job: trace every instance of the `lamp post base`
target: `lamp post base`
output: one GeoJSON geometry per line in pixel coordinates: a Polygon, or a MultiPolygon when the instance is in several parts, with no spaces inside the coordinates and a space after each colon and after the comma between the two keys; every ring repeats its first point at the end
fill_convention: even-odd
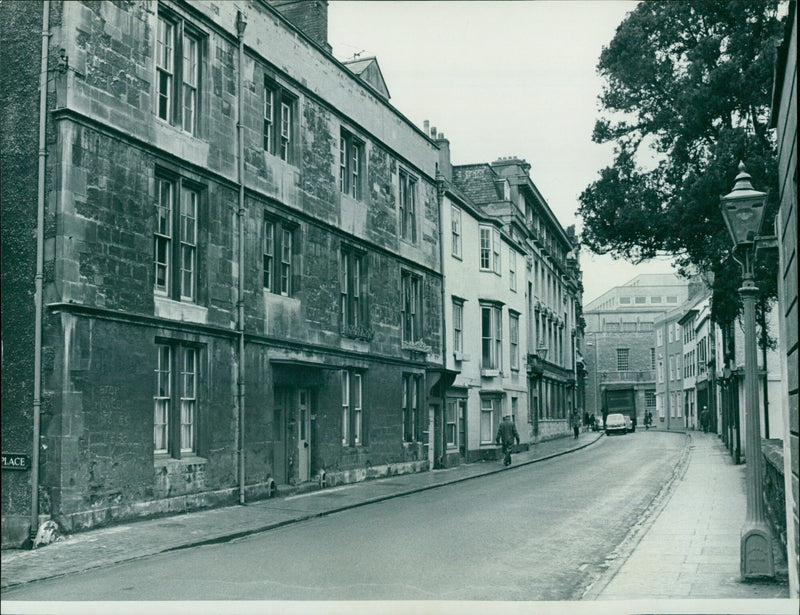
{"type": "Polygon", "coordinates": [[[752,524],[746,524],[741,533],[740,550],[740,573],[743,581],[759,579],[772,579],[775,575],[771,530],[765,524],[756,522],[752,524]]]}

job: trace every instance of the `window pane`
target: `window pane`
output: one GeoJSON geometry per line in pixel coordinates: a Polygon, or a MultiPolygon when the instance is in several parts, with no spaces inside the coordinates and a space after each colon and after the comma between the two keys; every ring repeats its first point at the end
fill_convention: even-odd
{"type": "Polygon", "coordinates": [[[353,427],[354,435],[354,441],[356,444],[360,444],[362,440],[362,378],[360,374],[353,374],[353,393],[354,423],[353,427]]]}
{"type": "Polygon", "coordinates": [[[183,367],[181,377],[182,384],[181,399],[181,452],[194,451],[194,436],[196,393],[196,350],[189,348],[183,349],[184,357],[183,367]]]}
{"type": "Polygon", "coordinates": [[[481,443],[489,443],[493,442],[494,435],[493,430],[493,410],[491,400],[481,400],[480,433],[481,443]]]}
{"type": "Polygon", "coordinates": [[[191,133],[195,133],[195,123],[197,104],[197,88],[199,80],[198,47],[198,41],[184,34],[183,41],[183,129],[191,133]]]}
{"type": "Polygon", "coordinates": [[[339,157],[340,171],[339,175],[341,192],[347,194],[348,190],[347,155],[347,144],[344,136],[340,136],[339,149],[339,157]]]}
{"type": "Polygon", "coordinates": [[[173,61],[173,25],[159,16],[158,26],[156,55],[158,92],[157,103],[157,113],[159,118],[169,120],[171,114],[172,86],[172,76],[174,72],[173,61]]]}
{"type": "Polygon", "coordinates": [[[360,164],[360,145],[354,142],[351,145],[352,152],[351,153],[352,157],[351,164],[351,194],[355,199],[360,197],[359,187],[360,188],[359,182],[360,164]]]}
{"type": "Polygon", "coordinates": [[[485,368],[493,368],[494,364],[492,351],[493,347],[492,322],[492,317],[491,308],[482,308],[482,366],[485,368]]]}
{"type": "Polygon", "coordinates": [[[490,269],[491,257],[491,230],[487,228],[480,228],[480,269],[490,269]]]}
{"type": "Polygon", "coordinates": [[[292,246],[292,232],[284,228],[282,232],[281,257],[281,294],[290,295],[291,264],[292,246]]]}
{"type": "Polygon", "coordinates": [[[171,390],[170,386],[171,380],[171,350],[169,346],[159,345],[157,349],[157,356],[155,374],[156,378],[156,389],[154,397],[154,452],[166,452],[168,444],[168,431],[169,409],[171,390]]]}

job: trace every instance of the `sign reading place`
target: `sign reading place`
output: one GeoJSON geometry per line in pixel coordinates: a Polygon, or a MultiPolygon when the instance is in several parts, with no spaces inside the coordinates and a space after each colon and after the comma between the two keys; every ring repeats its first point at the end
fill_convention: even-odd
{"type": "Polygon", "coordinates": [[[30,467],[30,460],[29,455],[8,453],[2,453],[1,458],[2,462],[0,466],[3,470],[7,469],[14,470],[28,470],[30,467]]]}

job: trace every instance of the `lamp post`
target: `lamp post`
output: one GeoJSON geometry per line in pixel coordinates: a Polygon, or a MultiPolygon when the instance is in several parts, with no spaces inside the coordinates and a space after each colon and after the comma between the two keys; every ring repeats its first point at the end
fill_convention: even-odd
{"type": "Polygon", "coordinates": [[[741,161],[732,192],[720,198],[720,206],[723,217],[734,244],[734,253],[738,253],[741,259],[734,257],[742,265],[743,283],[739,291],[744,309],[746,416],[746,445],[747,465],[746,469],[747,513],[740,540],[740,572],[743,580],[775,576],[771,532],[765,519],[763,497],[763,462],[761,447],[756,347],[755,304],[758,289],[754,284],[753,266],[756,237],[760,230],[765,208],[766,193],[754,190],[744,166],[741,161]]]}

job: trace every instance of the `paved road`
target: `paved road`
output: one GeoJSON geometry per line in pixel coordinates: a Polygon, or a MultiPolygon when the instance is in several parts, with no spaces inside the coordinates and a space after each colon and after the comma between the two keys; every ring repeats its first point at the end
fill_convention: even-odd
{"type": "MultiPolygon", "coordinates": [[[[67,577],[38,582],[4,592],[4,600],[237,600],[246,599],[275,600],[575,600],[611,564],[609,558],[673,471],[686,439],[678,435],[638,432],[627,436],[603,438],[596,445],[572,454],[498,474],[390,500],[290,526],[232,542],[159,555],[147,559],[67,577]]],[[[314,493],[286,499],[283,505],[313,510],[314,493]]]]}

